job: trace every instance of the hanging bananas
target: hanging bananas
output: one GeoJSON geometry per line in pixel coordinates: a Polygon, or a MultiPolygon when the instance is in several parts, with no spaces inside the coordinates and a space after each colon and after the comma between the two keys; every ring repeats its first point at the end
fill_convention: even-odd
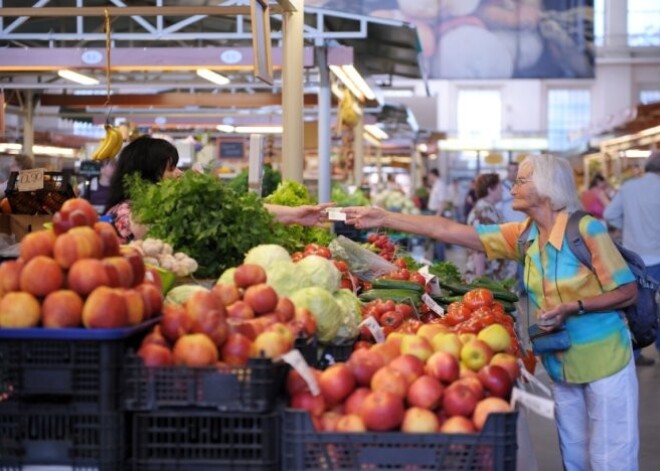
{"type": "Polygon", "coordinates": [[[123,136],[120,130],[109,124],[105,124],[106,136],[101,142],[99,146],[92,155],[91,159],[97,161],[111,159],[117,155],[123,146],[123,136]]]}

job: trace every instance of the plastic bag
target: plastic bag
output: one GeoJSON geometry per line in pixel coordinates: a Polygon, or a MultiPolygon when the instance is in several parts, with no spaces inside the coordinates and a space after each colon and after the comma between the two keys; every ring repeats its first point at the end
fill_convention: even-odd
{"type": "Polygon", "coordinates": [[[361,280],[370,282],[379,277],[397,270],[397,266],[393,264],[376,254],[366,249],[359,244],[343,236],[339,236],[330,243],[329,247],[335,257],[346,261],[349,266],[350,272],[354,274],[361,280]]]}

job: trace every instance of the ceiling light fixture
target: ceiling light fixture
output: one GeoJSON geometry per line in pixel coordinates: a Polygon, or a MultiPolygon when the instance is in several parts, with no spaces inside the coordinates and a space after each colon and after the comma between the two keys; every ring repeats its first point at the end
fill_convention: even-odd
{"type": "Polygon", "coordinates": [[[235,131],[235,130],[234,126],[223,124],[219,125],[217,125],[216,128],[218,131],[226,133],[231,133],[235,131]]]}
{"type": "Polygon", "coordinates": [[[81,74],[77,72],[70,70],[66,69],[58,70],[58,75],[63,78],[84,85],[98,85],[100,81],[96,79],[96,78],[81,74]]]}
{"type": "Polygon", "coordinates": [[[226,85],[230,83],[230,79],[209,69],[201,68],[196,70],[197,75],[211,82],[215,83],[219,85],[226,85]]]}
{"type": "Polygon", "coordinates": [[[380,141],[372,136],[370,133],[364,131],[363,136],[364,140],[371,144],[372,146],[377,147],[381,147],[382,145],[380,141]]]}
{"type": "Polygon", "coordinates": [[[374,124],[369,124],[364,126],[364,129],[370,134],[377,139],[382,140],[388,139],[389,135],[381,129],[381,128],[374,124]]]}
{"type": "Polygon", "coordinates": [[[340,66],[334,65],[330,65],[329,68],[340,81],[360,100],[373,100],[377,97],[375,94],[353,65],[346,65],[340,66]]]}

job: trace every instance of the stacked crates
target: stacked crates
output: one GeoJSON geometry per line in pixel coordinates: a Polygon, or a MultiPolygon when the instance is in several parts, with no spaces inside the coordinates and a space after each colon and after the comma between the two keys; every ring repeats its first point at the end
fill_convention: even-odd
{"type": "Polygon", "coordinates": [[[138,356],[129,352],[126,359],[127,370],[125,380],[125,406],[131,429],[130,470],[210,470],[225,469],[248,470],[277,470],[280,465],[280,445],[279,441],[280,415],[276,408],[287,370],[286,366],[264,358],[253,358],[244,366],[196,368],[176,367],[145,367],[138,356]]]}
{"type": "Polygon", "coordinates": [[[21,470],[23,466],[36,465],[68,466],[74,469],[93,468],[102,471],[123,470],[126,457],[124,419],[121,396],[121,382],[125,349],[137,342],[141,335],[153,322],[148,322],[136,328],[87,330],[81,328],[53,329],[0,329],[0,429],[0,468],[4,471],[21,470]]]}

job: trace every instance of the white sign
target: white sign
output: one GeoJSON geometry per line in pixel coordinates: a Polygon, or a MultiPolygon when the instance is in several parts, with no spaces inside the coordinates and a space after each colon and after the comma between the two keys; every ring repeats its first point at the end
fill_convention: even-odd
{"type": "Polygon", "coordinates": [[[311,393],[316,396],[321,392],[315,378],[310,368],[299,350],[293,349],[280,357],[281,359],[287,363],[298,372],[305,381],[311,393]]]}
{"type": "Polygon", "coordinates": [[[239,63],[242,59],[242,53],[237,50],[228,50],[222,52],[220,56],[221,61],[228,64],[234,64],[239,63]]]}
{"type": "Polygon", "coordinates": [[[368,317],[363,320],[360,326],[366,326],[371,333],[377,343],[383,343],[385,340],[385,338],[382,327],[380,326],[374,317],[368,317]]]}
{"type": "Polygon", "coordinates": [[[89,50],[82,53],[81,58],[82,62],[86,64],[91,65],[97,64],[101,62],[103,58],[103,54],[101,52],[94,50],[89,50]]]}

